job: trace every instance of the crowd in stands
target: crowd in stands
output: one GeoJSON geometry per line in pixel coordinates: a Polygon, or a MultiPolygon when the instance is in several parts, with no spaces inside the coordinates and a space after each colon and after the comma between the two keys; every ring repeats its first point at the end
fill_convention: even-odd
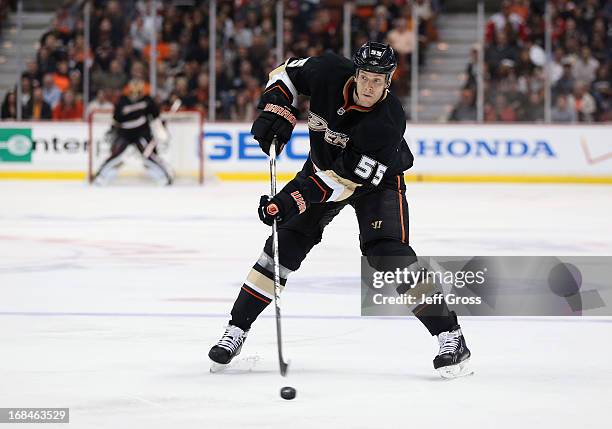
{"type": "MultiPolygon", "coordinates": [[[[612,120],[610,67],[612,63],[612,35],[610,24],[612,17],[612,0],[551,0],[552,42],[553,55],[549,79],[551,87],[551,121],[556,122],[602,122],[612,120]]],[[[485,91],[484,120],[488,122],[512,122],[519,121],[540,122],[545,119],[544,101],[546,80],[545,71],[545,0],[503,0],[500,11],[491,16],[486,25],[484,63],[485,91]]],[[[477,114],[476,103],[478,55],[474,48],[467,70],[467,79],[459,101],[450,115],[451,121],[475,121],[477,114]]]]}
{"type": "MultiPolygon", "coordinates": [[[[15,102],[23,103],[23,119],[79,119],[92,109],[109,108],[120,96],[130,78],[139,77],[149,82],[152,33],[157,33],[157,84],[155,95],[163,110],[179,104],[181,109],[197,109],[206,114],[208,109],[210,79],[209,60],[210,43],[208,1],[194,0],[191,6],[180,6],[190,3],[158,0],[155,25],[151,16],[152,3],[147,0],[92,0],[90,52],[85,52],[83,9],[85,0],[67,0],[57,12],[49,31],[42,36],[36,58],[28,60],[26,69],[21,78],[22,100],[16,100],[15,92],[8,92],[2,105],[2,118],[15,118],[15,102]],[[83,81],[84,63],[88,59],[90,66],[89,106],[83,106],[83,81]]],[[[215,52],[216,102],[214,107],[217,119],[252,121],[256,114],[256,106],[269,72],[277,66],[275,0],[218,0],[216,19],[217,33],[217,48],[215,52]]],[[[416,0],[415,6],[419,20],[417,41],[413,40],[411,2],[407,0],[356,1],[351,24],[353,50],[368,40],[387,41],[397,50],[400,62],[392,84],[400,95],[409,94],[410,58],[416,42],[423,47],[436,38],[435,19],[438,12],[438,0],[416,0]]],[[[343,1],[334,0],[310,1],[288,0],[284,3],[283,40],[285,58],[319,55],[326,51],[342,52],[343,1]]],[[[307,108],[307,100],[300,100],[302,119],[307,108]]]]}
{"type": "Polygon", "coordinates": [[[7,18],[8,14],[11,10],[16,10],[16,0],[0,0],[0,31],[2,31],[4,25],[7,18]]]}

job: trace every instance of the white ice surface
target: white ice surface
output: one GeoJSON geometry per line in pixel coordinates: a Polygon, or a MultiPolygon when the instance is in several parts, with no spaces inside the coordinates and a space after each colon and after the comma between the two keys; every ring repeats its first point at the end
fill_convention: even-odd
{"type": "MultiPolygon", "coordinates": [[[[255,210],[259,194],[267,192],[266,184],[212,184],[203,188],[134,186],[94,188],[74,183],[38,183],[0,182],[0,407],[71,407],[71,428],[400,428],[423,427],[482,428],[606,428],[612,387],[612,319],[462,319],[462,326],[473,355],[474,376],[445,382],[434,373],[431,362],[437,348],[435,341],[415,319],[364,319],[359,317],[359,256],[356,221],[349,207],[328,227],[323,241],[291,279],[283,299],[285,350],[292,363],[288,379],[278,376],[273,312],[270,307],[253,327],[241,356],[243,365],[258,359],[249,373],[238,368],[225,374],[210,374],[207,350],[219,338],[239,286],[261,249],[269,229],[258,222],[255,210]],[[295,401],[282,401],[278,389],[285,384],[298,388],[295,401]]],[[[612,255],[612,187],[601,186],[439,185],[409,184],[410,238],[416,252],[425,255],[612,255]]]]}

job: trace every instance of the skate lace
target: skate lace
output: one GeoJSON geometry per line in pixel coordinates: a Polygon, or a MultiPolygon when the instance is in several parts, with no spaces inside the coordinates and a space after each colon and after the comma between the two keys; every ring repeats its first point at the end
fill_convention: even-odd
{"type": "Polygon", "coordinates": [[[241,346],[244,341],[245,333],[242,329],[234,326],[228,326],[225,331],[221,339],[219,341],[217,345],[233,353],[241,346]]]}
{"type": "Polygon", "coordinates": [[[446,332],[442,332],[438,337],[440,349],[438,355],[449,353],[454,353],[459,347],[460,342],[460,338],[462,334],[460,329],[456,329],[458,330],[446,332]]]}

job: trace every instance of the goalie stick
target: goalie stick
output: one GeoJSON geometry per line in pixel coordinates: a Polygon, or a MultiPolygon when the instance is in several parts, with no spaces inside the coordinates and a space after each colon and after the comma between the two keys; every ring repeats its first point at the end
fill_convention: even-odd
{"type": "MultiPolygon", "coordinates": [[[[275,219],[272,226],[272,243],[274,274],[274,298],[275,312],[278,354],[279,360],[280,372],[283,377],[287,375],[288,363],[284,359],[282,349],[281,315],[280,302],[280,270],[278,240],[277,222],[275,219]]],[[[274,136],[270,150],[270,171],[271,197],[276,196],[276,150],[278,141],[276,136],[274,136]]]]}
{"type": "MultiPolygon", "coordinates": [[[[154,137],[147,145],[144,150],[142,154],[145,159],[149,158],[159,143],[159,140],[166,140],[169,138],[168,133],[163,124],[158,118],[152,120],[149,118],[154,137]],[[157,136],[164,136],[164,138],[160,139],[161,138],[157,136]]],[[[169,111],[173,113],[178,111],[182,105],[181,99],[177,99],[170,107],[169,111]]]]}

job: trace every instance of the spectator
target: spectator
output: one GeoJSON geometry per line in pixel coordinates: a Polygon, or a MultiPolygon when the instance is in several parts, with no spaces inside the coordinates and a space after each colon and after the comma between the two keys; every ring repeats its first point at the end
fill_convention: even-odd
{"type": "Polygon", "coordinates": [[[61,96],[61,92],[59,88],[55,84],[52,74],[48,73],[43,76],[43,89],[42,87],[44,101],[49,104],[52,109],[59,103],[61,96]]]}
{"type": "Polygon", "coordinates": [[[475,47],[470,50],[470,61],[466,67],[465,76],[466,74],[466,80],[463,88],[476,88],[477,84],[477,76],[479,60],[478,55],[478,49],[479,48],[475,47]]]}
{"type": "Polygon", "coordinates": [[[149,28],[145,27],[144,23],[144,19],[139,15],[132,23],[130,29],[130,35],[133,41],[134,48],[141,51],[148,45],[151,39],[152,31],[150,27],[149,28]]]}
{"type": "Polygon", "coordinates": [[[246,22],[238,19],[234,28],[234,32],[233,37],[235,41],[237,46],[240,47],[248,48],[252,45],[253,41],[253,36],[254,36],[252,28],[246,26],[246,22]]]}
{"type": "MultiPolygon", "coordinates": [[[[125,35],[125,28],[126,26],[125,21],[124,14],[117,0],[109,0],[106,4],[106,12],[105,16],[107,17],[111,24],[112,30],[112,34],[111,38],[113,42],[114,47],[120,46],[125,35]]],[[[127,2],[123,2],[124,4],[127,2]]]]}
{"type": "Polygon", "coordinates": [[[495,102],[495,107],[497,112],[499,116],[499,120],[503,122],[517,122],[518,117],[514,108],[509,104],[505,95],[500,93],[496,95],[495,102]]]}
{"type": "Polygon", "coordinates": [[[575,64],[573,66],[573,74],[576,79],[585,82],[588,86],[592,83],[595,78],[595,73],[599,66],[599,61],[592,57],[590,48],[587,46],[583,46],[581,49],[581,53],[575,64]]]}
{"type": "Polygon", "coordinates": [[[525,107],[524,112],[522,120],[532,122],[540,122],[544,120],[544,106],[543,99],[539,92],[531,92],[528,97],[527,105],[526,103],[525,107]]]}
{"type": "Polygon", "coordinates": [[[576,121],[576,113],[568,101],[566,94],[561,94],[556,98],[555,105],[551,111],[551,120],[554,122],[559,122],[572,123],[576,121]]]}
{"type": "Polygon", "coordinates": [[[569,94],[573,89],[575,85],[575,80],[572,69],[572,64],[571,60],[566,58],[562,62],[563,68],[563,72],[561,76],[554,87],[555,94],[569,94]]]}
{"type": "Polygon", "coordinates": [[[75,69],[71,71],[70,72],[69,77],[70,85],[70,89],[78,96],[82,96],[82,92],[83,88],[81,78],[81,73],[79,70],[75,69]]]}
{"type": "Polygon", "coordinates": [[[609,67],[605,66],[601,66],[596,73],[596,77],[591,86],[591,93],[596,101],[599,119],[599,120],[603,121],[602,117],[605,112],[609,112],[611,110],[612,90],[612,85],[609,76],[609,67]]]}
{"type": "Polygon", "coordinates": [[[38,81],[39,85],[42,81],[42,76],[39,69],[38,63],[34,60],[31,60],[27,62],[26,67],[26,71],[23,73],[32,81],[38,81]]]}
{"type": "MultiPolygon", "coordinates": [[[[504,0],[499,13],[494,14],[487,24],[486,32],[485,65],[485,87],[490,89],[484,92],[488,101],[485,110],[485,119],[497,120],[503,115],[496,108],[503,108],[510,118],[510,105],[520,120],[537,120],[541,113],[540,108],[546,82],[544,78],[545,62],[544,47],[544,0],[533,1],[525,0],[504,0]],[[504,104],[498,97],[499,93],[505,96],[504,104]],[[510,71],[507,65],[515,62],[510,71]]],[[[606,44],[608,28],[602,1],[595,0],[553,1],[552,17],[553,31],[552,36],[554,59],[551,65],[550,81],[556,101],[561,93],[567,96],[560,99],[559,104],[585,99],[577,102],[585,112],[579,114],[579,120],[603,120],[610,110],[609,103],[601,102],[602,97],[592,84],[597,75],[598,65],[608,66],[610,60],[606,44]],[[577,80],[587,83],[584,92],[575,88],[577,80]],[[595,99],[596,113],[589,113],[592,107],[590,97],[595,99]],[[590,87],[593,94],[587,93],[590,87]]],[[[473,85],[475,76],[468,63],[466,86],[473,85]]],[[[600,78],[597,87],[605,89],[609,83],[600,78]]]]}
{"type": "Polygon", "coordinates": [[[181,51],[178,43],[171,43],[169,46],[168,58],[166,62],[166,71],[169,76],[175,77],[182,72],[185,64],[181,56],[181,51]]]}
{"type": "Polygon", "coordinates": [[[92,112],[97,111],[105,110],[109,111],[113,110],[114,106],[108,99],[107,91],[103,89],[99,89],[96,94],[96,97],[88,104],[87,109],[87,115],[90,115],[92,112]]]}
{"type": "Polygon", "coordinates": [[[434,24],[435,14],[431,4],[430,0],[416,0],[413,7],[415,7],[416,15],[418,19],[419,33],[420,35],[424,36],[427,41],[438,41],[438,34],[434,24]]]}
{"type": "Polygon", "coordinates": [[[187,56],[187,60],[195,60],[200,64],[207,63],[209,59],[209,41],[207,33],[202,32],[198,37],[198,42],[196,46],[192,47],[189,51],[187,56]]]}
{"type": "Polygon", "coordinates": [[[553,59],[550,66],[550,75],[551,85],[555,85],[561,77],[563,73],[563,66],[562,61],[565,55],[564,51],[561,47],[557,47],[554,51],[553,55],[553,59]]]}
{"type": "Polygon", "coordinates": [[[517,51],[515,47],[509,44],[505,31],[500,31],[496,33],[494,45],[488,47],[485,52],[485,59],[490,69],[490,71],[493,77],[497,77],[499,72],[499,66],[503,60],[507,59],[516,63],[517,57],[517,51]]]}
{"type": "Polygon", "coordinates": [[[22,106],[26,104],[30,101],[32,89],[32,82],[26,73],[21,78],[21,102],[22,106]]]}
{"type": "Polygon", "coordinates": [[[595,99],[587,92],[587,86],[584,82],[578,81],[575,84],[573,93],[568,97],[568,102],[578,114],[578,120],[581,122],[592,122],[594,118],[594,114],[596,111],[596,106],[595,99]]]}
{"type": "Polygon", "coordinates": [[[475,104],[475,95],[474,90],[470,88],[462,89],[460,101],[457,106],[453,110],[451,114],[449,119],[452,121],[462,122],[465,121],[477,121],[477,112],[475,104]]]}
{"type": "Polygon", "coordinates": [[[25,105],[23,113],[23,119],[36,120],[50,120],[52,117],[52,110],[49,104],[44,101],[42,87],[38,86],[33,89],[32,97],[26,105],[25,105]]]}
{"type": "Polygon", "coordinates": [[[69,75],[68,76],[69,70],[67,61],[63,60],[57,64],[57,70],[53,75],[53,79],[56,86],[63,92],[69,88],[70,84],[69,75]]]}
{"type": "Polygon", "coordinates": [[[410,64],[411,55],[414,49],[415,43],[413,36],[413,32],[409,31],[407,18],[400,17],[394,21],[394,27],[387,35],[387,41],[394,49],[399,57],[401,63],[405,66],[410,64]]]}
{"type": "Polygon", "coordinates": [[[99,67],[92,73],[92,87],[96,92],[101,89],[106,89],[117,92],[121,92],[128,80],[126,73],[123,70],[119,61],[118,60],[111,61],[109,70],[105,71],[99,67]]]}
{"type": "Polygon", "coordinates": [[[82,104],[80,100],[76,100],[75,96],[72,90],[69,89],[63,93],[61,100],[58,104],[53,110],[52,116],[54,120],[78,120],[83,118],[83,108],[82,104]]]}
{"type": "MultiPolygon", "coordinates": [[[[179,99],[181,103],[181,109],[193,109],[197,101],[196,96],[189,91],[187,78],[183,76],[176,78],[175,97],[179,99]]],[[[171,99],[172,102],[172,96],[171,99]]]]}
{"type": "Polygon", "coordinates": [[[16,94],[13,92],[7,92],[7,93],[1,107],[1,111],[0,115],[2,120],[11,119],[17,119],[16,94]]]}
{"type": "Polygon", "coordinates": [[[55,58],[51,56],[49,49],[43,46],[39,50],[37,54],[37,59],[36,59],[39,72],[42,73],[46,73],[55,71],[56,65],[55,58]]]}
{"type": "Polygon", "coordinates": [[[501,7],[501,11],[492,15],[486,26],[486,39],[490,44],[500,32],[505,32],[507,27],[516,34],[518,34],[524,37],[525,31],[524,22],[520,15],[512,11],[512,2],[509,0],[504,0],[501,7]]]}

